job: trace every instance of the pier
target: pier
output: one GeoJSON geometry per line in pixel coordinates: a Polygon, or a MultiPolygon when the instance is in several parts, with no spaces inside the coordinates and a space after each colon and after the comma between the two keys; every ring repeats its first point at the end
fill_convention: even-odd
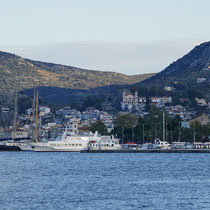
{"type": "Polygon", "coordinates": [[[132,150],[126,149],[124,150],[82,150],[79,152],[84,153],[210,153],[210,149],[144,149],[146,150],[141,149],[137,150],[132,150]]]}

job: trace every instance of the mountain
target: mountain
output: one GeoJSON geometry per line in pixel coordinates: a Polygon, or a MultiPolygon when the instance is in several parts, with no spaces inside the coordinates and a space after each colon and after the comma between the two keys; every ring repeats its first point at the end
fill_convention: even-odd
{"type": "Polygon", "coordinates": [[[70,89],[81,89],[85,90],[100,87],[114,85],[124,85],[137,83],[154,75],[155,74],[149,74],[135,75],[131,76],[113,72],[105,72],[93,70],[87,70],[71,66],[35,61],[29,59],[25,59],[13,54],[0,51],[0,87],[1,85],[0,93],[4,93],[9,91],[14,91],[16,82],[15,81],[15,76],[17,73],[18,88],[19,90],[30,89],[35,86],[42,87],[52,87],[70,89]]]}
{"type": "Polygon", "coordinates": [[[150,87],[154,86],[164,88],[164,86],[171,86],[176,87],[176,89],[184,92],[195,91],[199,92],[210,101],[210,42],[206,42],[197,46],[184,56],[171,64],[161,72],[137,84],[136,86],[143,87],[150,87]]]}

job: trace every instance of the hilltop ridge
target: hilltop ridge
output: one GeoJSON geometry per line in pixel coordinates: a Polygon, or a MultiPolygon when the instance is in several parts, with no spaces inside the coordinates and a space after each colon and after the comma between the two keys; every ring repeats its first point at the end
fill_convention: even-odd
{"type": "MultiPolygon", "coordinates": [[[[166,86],[170,86],[175,87],[177,91],[187,92],[190,91],[198,91],[210,101],[210,42],[204,42],[194,48],[188,53],[181,58],[176,61],[172,63],[162,71],[151,77],[135,85],[141,87],[148,87],[155,86],[163,89],[166,86]]],[[[185,93],[181,95],[186,95],[185,93]]]]}
{"type": "Polygon", "coordinates": [[[7,91],[13,91],[15,87],[15,78],[16,72],[19,88],[19,90],[29,89],[35,86],[50,87],[66,88],[73,89],[88,89],[112,85],[125,85],[137,83],[143,80],[148,78],[155,74],[146,74],[134,75],[132,76],[114,72],[106,72],[94,70],[88,70],[80,68],[58,64],[35,61],[29,59],[25,59],[19,56],[9,53],[0,51],[0,84],[1,88],[0,93],[7,91]]]}

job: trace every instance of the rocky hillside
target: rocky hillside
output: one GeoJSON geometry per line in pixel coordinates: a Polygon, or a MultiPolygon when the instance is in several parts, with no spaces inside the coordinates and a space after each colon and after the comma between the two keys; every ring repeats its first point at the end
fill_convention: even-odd
{"type": "Polygon", "coordinates": [[[0,52],[0,87],[1,85],[0,93],[8,91],[13,91],[15,88],[15,75],[17,74],[18,85],[20,90],[33,88],[34,86],[51,87],[65,88],[76,89],[87,89],[100,87],[104,86],[115,85],[119,85],[132,84],[137,83],[152,76],[153,74],[147,74],[130,76],[118,73],[110,72],[106,72],[82,69],[74,67],[42,62],[25,59],[10,53],[0,52]]]}
{"type": "Polygon", "coordinates": [[[154,76],[140,83],[139,86],[147,87],[156,86],[160,87],[169,86],[175,86],[179,90],[187,91],[192,90],[198,91],[204,95],[210,101],[210,42],[206,42],[197,46],[193,49],[186,55],[171,64],[166,68],[162,71],[154,76]]]}

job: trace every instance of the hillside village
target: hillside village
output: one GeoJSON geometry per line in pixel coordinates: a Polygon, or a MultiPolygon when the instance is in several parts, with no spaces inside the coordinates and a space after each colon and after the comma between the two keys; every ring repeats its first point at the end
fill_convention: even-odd
{"type": "MultiPolygon", "coordinates": [[[[123,126],[126,127],[126,123],[119,125],[120,117],[126,116],[127,119],[133,116],[134,120],[131,125],[127,127],[127,132],[125,129],[125,136],[128,132],[127,139],[133,138],[129,135],[131,127],[137,130],[139,125],[138,122],[141,118],[146,126],[148,116],[152,107],[156,107],[156,112],[152,114],[149,124],[152,124],[148,128],[148,136],[145,132],[145,137],[150,138],[152,141],[150,132],[153,132],[154,128],[151,126],[155,123],[156,127],[162,123],[162,115],[161,111],[164,107],[168,116],[174,121],[178,119],[176,127],[180,125],[182,129],[190,129],[194,121],[199,122],[198,126],[210,126],[210,116],[209,112],[205,113],[199,113],[196,110],[188,109],[180,104],[173,105],[172,97],[168,96],[158,97],[140,97],[137,91],[133,93],[127,89],[124,89],[122,93],[122,99],[119,105],[119,111],[114,113],[113,114],[111,106],[108,111],[103,110],[99,110],[93,107],[89,107],[83,111],[76,110],[69,107],[65,107],[58,109],[53,112],[51,111],[50,107],[44,106],[39,106],[39,114],[38,118],[39,132],[39,139],[54,139],[59,135],[63,133],[67,127],[72,132],[76,134],[83,134],[97,131],[94,129],[100,129],[98,130],[102,135],[107,134],[118,134],[118,137],[122,138],[119,126],[123,126]],[[149,100],[149,110],[145,110],[148,104],[147,100],[149,100]],[[96,126],[101,123],[102,127],[98,127],[96,126]]],[[[18,121],[19,129],[29,132],[31,123],[35,125],[34,118],[34,112],[32,108],[28,108],[23,112],[25,113],[19,116],[18,121]]],[[[7,124],[2,121],[9,115],[13,115],[13,110],[2,106],[1,113],[1,119],[0,133],[9,132],[12,128],[13,121],[10,122],[9,126],[4,126],[7,124]]],[[[205,106],[206,110],[210,111],[210,102],[207,103],[205,99],[196,99],[197,105],[202,107],[205,106]]],[[[137,131],[134,141],[142,141],[142,133],[137,131]]],[[[168,91],[172,91],[174,88],[165,87],[168,91]]],[[[158,131],[154,131],[161,134],[161,125],[158,131]]],[[[172,124],[170,121],[168,125],[172,124]]]]}
{"type": "MultiPolygon", "coordinates": [[[[149,105],[152,105],[160,108],[164,106],[170,117],[174,118],[178,115],[182,120],[183,121],[188,121],[196,117],[199,113],[197,109],[189,108],[186,106],[179,104],[173,105],[173,101],[171,96],[167,96],[159,97],[155,96],[146,98],[147,97],[140,97],[137,90],[134,94],[132,92],[128,90],[124,90],[123,93],[121,105],[122,110],[126,110],[130,112],[134,111],[138,112],[140,116],[144,117],[146,107],[147,103],[147,100],[149,100],[149,105]]],[[[208,102],[203,98],[199,98],[195,97],[194,99],[196,103],[197,106],[205,109],[207,115],[205,116],[210,116],[210,102],[208,102]]],[[[172,92],[170,91],[175,91],[175,88],[166,85],[165,90],[172,92]]],[[[180,101],[183,102],[189,101],[189,99],[185,98],[180,98],[180,101]]]]}

